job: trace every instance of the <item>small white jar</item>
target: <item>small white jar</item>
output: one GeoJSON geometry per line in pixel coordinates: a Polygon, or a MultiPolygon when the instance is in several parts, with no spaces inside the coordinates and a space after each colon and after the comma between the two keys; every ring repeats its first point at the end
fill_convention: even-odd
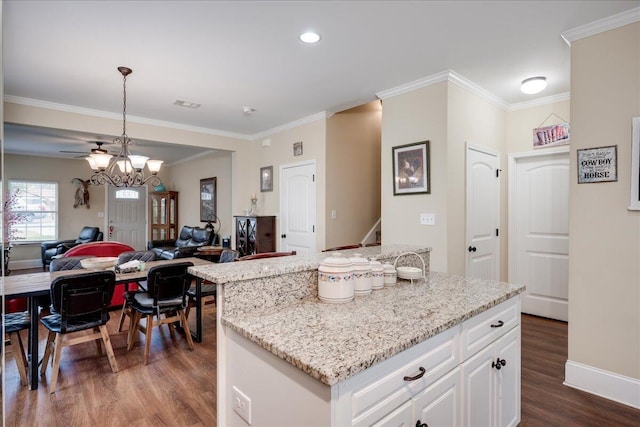
{"type": "Polygon", "coordinates": [[[361,255],[363,254],[356,253],[353,257],[349,258],[354,268],[353,277],[354,275],[354,291],[356,296],[361,296],[370,294],[373,287],[371,273],[371,266],[368,260],[361,255]]]}
{"type": "Polygon", "coordinates": [[[370,262],[371,269],[372,283],[372,290],[384,289],[384,269],[382,265],[378,260],[372,259],[370,262]]]}
{"type": "Polygon", "coordinates": [[[318,296],[321,301],[328,303],[346,303],[354,300],[354,279],[353,274],[354,268],[351,261],[338,252],[333,252],[330,256],[324,259],[319,266],[318,271],[318,296]]]}
{"type": "Polygon", "coordinates": [[[389,263],[385,263],[383,266],[384,274],[384,285],[387,286],[392,286],[396,285],[397,281],[397,273],[393,265],[389,263]]]}

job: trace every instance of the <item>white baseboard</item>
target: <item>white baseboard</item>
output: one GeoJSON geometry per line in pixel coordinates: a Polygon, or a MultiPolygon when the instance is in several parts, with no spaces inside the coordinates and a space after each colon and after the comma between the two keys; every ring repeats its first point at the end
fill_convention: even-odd
{"type": "Polygon", "coordinates": [[[640,379],[628,377],[590,366],[568,360],[565,366],[565,378],[564,385],[584,391],[601,397],[627,405],[635,408],[640,409],[640,379]]]}
{"type": "Polygon", "coordinates": [[[18,270],[36,268],[42,268],[42,259],[31,259],[29,260],[10,260],[9,265],[9,270],[18,270]]]}

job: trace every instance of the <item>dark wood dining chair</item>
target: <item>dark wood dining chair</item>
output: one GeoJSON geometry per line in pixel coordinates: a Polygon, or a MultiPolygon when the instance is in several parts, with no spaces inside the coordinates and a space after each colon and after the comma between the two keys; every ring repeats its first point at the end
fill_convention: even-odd
{"type": "MultiPolygon", "coordinates": [[[[133,316],[130,307],[131,299],[135,293],[143,291],[146,287],[146,280],[144,281],[127,283],[127,289],[122,294],[123,302],[118,325],[118,332],[121,332],[123,328],[125,317],[127,317],[131,320],[133,316]]],[[[157,257],[154,251],[129,251],[128,252],[124,252],[118,255],[118,259],[117,266],[133,260],[137,260],[143,262],[148,262],[155,261],[157,257]]]]}
{"type": "Polygon", "coordinates": [[[234,261],[244,261],[262,259],[277,257],[290,256],[296,255],[296,251],[291,251],[289,252],[267,252],[248,255],[238,258],[234,261]]]}
{"type": "MultiPolygon", "coordinates": [[[[199,302],[197,300],[196,291],[195,287],[191,287],[187,292],[188,298],[188,303],[185,314],[188,319],[191,308],[200,306],[203,314],[216,312],[216,285],[217,284],[205,281],[201,286],[201,298],[199,302]]],[[[239,255],[238,251],[230,249],[224,249],[220,255],[218,263],[226,263],[235,261],[239,255]]]]}
{"type": "Polygon", "coordinates": [[[144,365],[148,364],[153,328],[164,324],[168,325],[171,337],[175,338],[174,326],[175,322],[181,322],[190,350],[194,349],[193,342],[185,313],[187,291],[190,287],[191,277],[186,269],[194,264],[190,262],[184,262],[173,264],[156,266],[149,269],[147,276],[147,291],[134,293],[130,306],[133,312],[133,319],[129,329],[127,350],[131,350],[134,344],[135,332],[139,330],[145,334],[144,365]],[[139,324],[143,315],[146,320],[144,325],[139,324]]]}
{"type": "Polygon", "coordinates": [[[41,368],[41,375],[45,375],[49,359],[53,353],[52,372],[49,388],[50,394],[55,392],[59,370],[61,354],[64,347],[70,346],[90,341],[96,341],[98,348],[98,353],[102,355],[101,343],[104,344],[112,371],[117,374],[118,367],[112,347],[106,325],[109,319],[108,307],[114,292],[115,282],[115,273],[111,271],[92,271],[86,273],[70,276],[61,276],[52,281],[50,293],[52,304],[52,314],[41,318],[40,321],[49,331],[41,368]],[[85,334],[85,330],[93,330],[92,334],[85,334]]]}
{"type": "Polygon", "coordinates": [[[18,369],[20,380],[22,385],[28,385],[27,374],[27,360],[22,340],[21,331],[30,329],[30,317],[28,311],[19,311],[21,312],[8,313],[4,314],[3,319],[4,332],[7,336],[10,347],[5,346],[5,348],[11,348],[18,369]]]}

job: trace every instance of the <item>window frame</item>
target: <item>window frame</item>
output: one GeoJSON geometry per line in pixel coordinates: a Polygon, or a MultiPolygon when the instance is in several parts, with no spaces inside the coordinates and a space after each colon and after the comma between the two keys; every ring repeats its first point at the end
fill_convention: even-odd
{"type": "MultiPolygon", "coordinates": [[[[52,240],[58,240],[59,232],[59,192],[60,186],[58,181],[20,179],[7,179],[6,195],[10,195],[13,187],[19,186],[40,185],[40,195],[33,196],[28,193],[24,196],[25,202],[25,208],[28,208],[28,198],[33,197],[38,197],[42,200],[46,200],[43,194],[42,186],[54,186],[54,198],[52,207],[42,202],[48,209],[42,212],[53,215],[54,219],[51,225],[54,230],[53,236],[42,237],[38,239],[29,238],[21,239],[8,239],[8,243],[13,245],[18,244],[34,244],[52,240]]],[[[13,212],[36,213],[36,211],[24,209],[13,212]]],[[[40,223],[40,230],[42,230],[42,223],[40,223]]],[[[25,223],[21,223],[17,225],[20,226],[25,223]]],[[[25,226],[25,231],[29,228],[25,226]]],[[[41,231],[39,236],[42,236],[41,231]]]]}

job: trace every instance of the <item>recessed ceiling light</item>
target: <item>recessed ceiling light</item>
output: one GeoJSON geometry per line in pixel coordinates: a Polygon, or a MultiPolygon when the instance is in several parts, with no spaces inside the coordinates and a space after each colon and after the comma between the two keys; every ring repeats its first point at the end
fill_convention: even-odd
{"type": "Polygon", "coordinates": [[[200,107],[202,105],[201,104],[189,102],[187,101],[177,100],[172,104],[183,107],[195,109],[200,107]]]}
{"type": "Polygon", "coordinates": [[[300,40],[305,43],[312,44],[318,42],[320,39],[320,35],[314,32],[305,32],[299,36],[300,40]]]}
{"type": "Polygon", "coordinates": [[[546,77],[538,76],[538,77],[534,77],[526,79],[522,81],[521,90],[523,93],[530,94],[536,94],[540,92],[547,87],[546,77]]]}

